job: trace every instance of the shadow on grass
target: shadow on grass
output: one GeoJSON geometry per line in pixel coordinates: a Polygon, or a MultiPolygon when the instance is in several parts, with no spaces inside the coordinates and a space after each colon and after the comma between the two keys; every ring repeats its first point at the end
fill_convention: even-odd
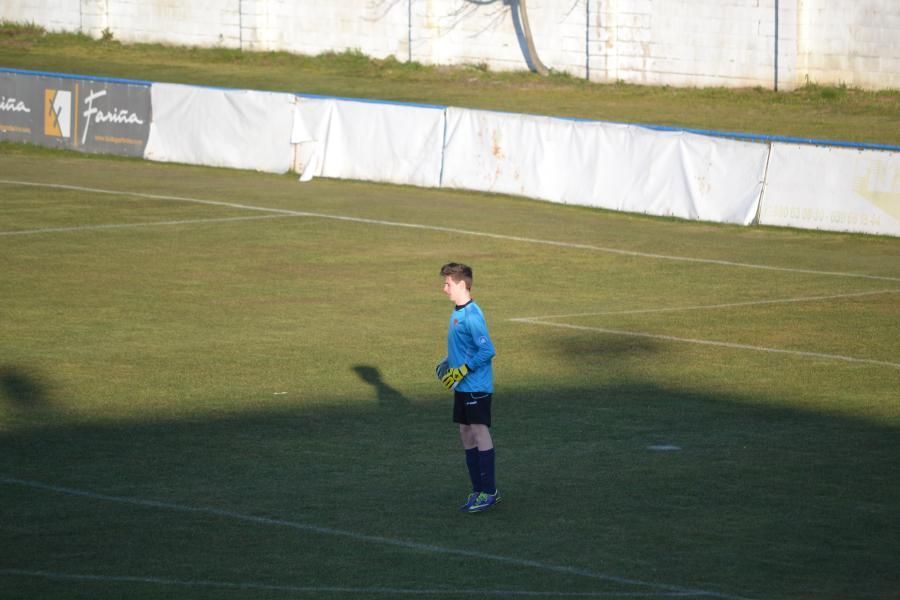
{"type": "Polygon", "coordinates": [[[0,365],[0,396],[12,407],[16,409],[30,409],[47,407],[50,403],[48,387],[41,376],[35,370],[13,365],[0,365]]]}
{"type": "MultiPolygon", "coordinates": [[[[67,423],[64,416],[31,430],[0,433],[0,501],[5,522],[0,529],[0,567],[54,572],[165,577],[178,580],[263,581],[277,585],[334,587],[327,597],[361,597],[348,588],[543,592],[666,593],[671,585],[704,590],[725,598],[889,598],[900,588],[895,558],[900,554],[900,490],[895,466],[900,447],[897,430],[851,419],[748,405],[742,397],[710,397],[642,383],[601,388],[499,390],[497,404],[498,481],[506,501],[488,513],[472,517],[455,511],[467,485],[463,458],[444,402],[409,402],[402,421],[381,407],[291,407],[206,420],[88,425],[67,423]],[[88,491],[87,496],[12,481],[8,478],[88,491]],[[512,561],[466,556],[471,550],[512,561]],[[677,446],[681,451],[655,452],[648,447],[677,446]],[[391,540],[415,542],[418,548],[392,544],[391,540]],[[555,410],[548,410],[545,400],[552,391],[555,410]]],[[[121,591],[98,582],[61,583],[0,575],[0,588],[22,584],[35,594],[80,588],[96,597],[113,597],[121,591]]],[[[383,381],[377,368],[358,364],[352,369],[376,390],[382,406],[410,401],[383,381]]],[[[134,583],[141,588],[150,596],[166,591],[134,583]]]]}
{"type": "Polygon", "coordinates": [[[364,382],[373,387],[379,404],[382,408],[393,409],[401,408],[409,405],[409,401],[401,392],[384,382],[380,370],[376,367],[368,365],[354,365],[353,370],[359,377],[364,382]]]}

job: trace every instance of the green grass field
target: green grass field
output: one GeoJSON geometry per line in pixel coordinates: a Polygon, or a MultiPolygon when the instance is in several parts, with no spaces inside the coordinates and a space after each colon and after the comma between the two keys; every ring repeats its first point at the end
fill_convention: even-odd
{"type": "Polygon", "coordinates": [[[884,599],[900,597],[900,478],[900,239],[713,225],[633,216],[491,195],[323,180],[140,162],[0,144],[0,598],[559,598],[884,599]],[[436,272],[449,259],[475,266],[474,296],[485,310],[498,351],[494,433],[503,503],[480,516],[455,511],[468,489],[465,466],[450,413],[451,399],[433,378],[433,364],[443,355],[449,306],[436,272]]]}

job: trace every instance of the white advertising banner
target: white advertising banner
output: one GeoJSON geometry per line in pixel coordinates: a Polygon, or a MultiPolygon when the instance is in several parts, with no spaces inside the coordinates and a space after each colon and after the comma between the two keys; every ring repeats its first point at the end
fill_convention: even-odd
{"type": "MultiPolygon", "coordinates": [[[[328,109],[301,99],[301,110],[297,113],[304,121],[302,127],[316,148],[315,155],[319,162],[314,175],[336,178],[378,181],[427,187],[439,186],[442,159],[444,116],[444,108],[347,100],[329,100],[332,106],[328,109]]],[[[303,135],[295,135],[296,140],[303,135]]]]}
{"type": "Polygon", "coordinates": [[[144,157],[151,160],[236,168],[278,173],[288,172],[292,166],[293,152],[291,140],[294,111],[294,94],[208,88],[169,84],[153,84],[151,90],[153,117],[144,157]]]}
{"type": "Polygon", "coordinates": [[[447,112],[447,136],[443,177],[443,186],[521,195],[552,201],[664,216],[743,224],[752,224],[758,208],[768,151],[767,145],[702,136],[681,132],[660,132],[634,126],[451,108],[447,112]]]}
{"type": "Polygon", "coordinates": [[[773,143],[765,192],[760,215],[760,224],[790,227],[900,236],[900,153],[894,152],[779,143],[773,143]]]}

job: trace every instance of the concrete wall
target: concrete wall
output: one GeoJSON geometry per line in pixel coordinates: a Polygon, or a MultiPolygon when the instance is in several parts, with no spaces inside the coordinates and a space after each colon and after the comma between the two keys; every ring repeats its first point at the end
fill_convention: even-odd
{"type": "Polygon", "coordinates": [[[807,74],[811,82],[841,82],[854,86],[874,89],[887,88],[900,89],[900,3],[895,0],[874,1],[868,0],[836,2],[825,0],[799,0],[803,8],[798,24],[798,75],[804,80],[807,74]]]}
{"type": "Polygon", "coordinates": [[[78,31],[81,26],[81,13],[80,0],[0,0],[0,19],[10,21],[26,23],[33,23],[54,31],[78,31]]]}
{"type": "Polygon", "coordinates": [[[605,79],[642,83],[706,86],[770,86],[774,81],[774,4],[769,0],[750,2],[746,0],[670,0],[666,2],[653,2],[649,0],[618,0],[610,3],[618,10],[601,14],[602,39],[605,52],[598,55],[598,62],[605,60],[605,79]]]}
{"type": "Polygon", "coordinates": [[[224,2],[220,0],[192,0],[188,2],[177,0],[107,0],[109,5],[109,28],[114,32],[128,32],[122,37],[130,41],[159,41],[161,33],[165,40],[175,42],[188,41],[191,45],[239,47],[241,42],[241,28],[240,13],[235,10],[237,3],[232,1],[224,2]]]}
{"type": "MultiPolygon", "coordinates": [[[[539,56],[549,68],[602,82],[620,81],[681,86],[758,86],[790,89],[808,82],[851,85],[871,89],[900,88],[900,3],[896,0],[604,0],[528,0],[530,20],[539,56]],[[778,8],[776,62],[776,3],[778,8]]],[[[514,0],[221,0],[0,0],[0,19],[33,22],[52,30],[82,31],[98,38],[106,28],[121,42],[154,42],[264,50],[280,50],[308,54],[356,49],[379,59],[388,56],[430,64],[477,64],[499,70],[526,69],[521,36],[514,24],[514,0]]]]}

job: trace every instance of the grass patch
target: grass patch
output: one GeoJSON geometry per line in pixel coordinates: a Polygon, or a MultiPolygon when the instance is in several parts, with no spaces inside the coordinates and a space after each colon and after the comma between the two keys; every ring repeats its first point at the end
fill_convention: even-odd
{"type": "Polygon", "coordinates": [[[33,23],[24,24],[20,24],[4,20],[0,20],[0,46],[14,50],[29,49],[46,35],[46,31],[41,27],[33,23]]]}
{"type": "Polygon", "coordinates": [[[387,588],[419,596],[476,597],[511,592],[552,599],[564,593],[659,595],[690,588],[687,597],[880,600],[900,589],[897,480],[900,368],[831,358],[685,343],[670,338],[692,338],[898,362],[899,284],[834,274],[862,273],[900,279],[898,239],[679,222],[485,194],[325,180],[299,185],[294,177],[182,166],[0,145],[0,179],[121,190],[121,194],[0,183],[0,511],[0,597],[152,598],[170,594],[196,598],[367,597],[387,588]],[[455,512],[467,489],[464,461],[450,417],[450,399],[433,378],[433,364],[443,353],[449,309],[435,271],[451,258],[475,266],[475,296],[484,308],[498,349],[494,436],[498,446],[498,481],[506,500],[475,519],[455,512]],[[768,265],[823,273],[762,270],[606,253],[583,246],[768,265]],[[576,248],[374,223],[375,219],[580,244],[576,248]],[[835,295],[845,298],[715,309],[634,313],[659,309],[835,295]],[[235,206],[199,204],[162,198],[191,198],[320,214],[273,218],[235,206]],[[544,321],[588,330],[522,323],[513,317],[568,314],[544,321]],[[604,328],[669,337],[614,335],[604,328]],[[477,223],[447,217],[477,214],[477,223]],[[647,449],[677,445],[676,453],[647,449]]]}
{"type": "Polygon", "coordinates": [[[684,88],[592,83],[561,73],[544,79],[528,72],[492,72],[482,65],[451,67],[402,62],[392,57],[382,60],[370,59],[357,50],[303,57],[282,52],[246,52],[223,48],[190,48],[153,44],[126,44],[110,39],[93,40],[81,34],[46,33],[38,28],[4,23],[0,31],[0,66],[179,83],[381,99],[571,117],[729,131],[900,145],[900,91],[871,92],[844,86],[828,87],[808,85],[792,92],[774,92],[764,89],[684,88]]]}

